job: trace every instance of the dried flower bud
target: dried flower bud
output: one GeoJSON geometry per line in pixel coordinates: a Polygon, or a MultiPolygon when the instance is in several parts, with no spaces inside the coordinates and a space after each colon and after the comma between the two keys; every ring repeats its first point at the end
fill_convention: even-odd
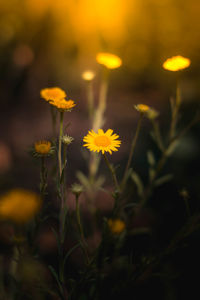
{"type": "Polygon", "coordinates": [[[67,135],[64,135],[62,138],[62,140],[63,144],[68,145],[70,145],[73,141],[75,139],[67,135]]]}
{"type": "Polygon", "coordinates": [[[83,191],[83,186],[79,184],[75,183],[74,183],[71,188],[72,193],[77,197],[81,196],[80,195],[83,191]]]}

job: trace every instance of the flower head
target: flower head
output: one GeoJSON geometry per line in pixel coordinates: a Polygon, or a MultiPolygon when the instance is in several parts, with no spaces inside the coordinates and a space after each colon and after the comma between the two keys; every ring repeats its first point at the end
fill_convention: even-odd
{"type": "Polygon", "coordinates": [[[125,225],[124,221],[123,221],[120,219],[110,219],[108,220],[108,224],[110,231],[114,234],[119,234],[124,231],[125,227],[125,225]]]}
{"type": "Polygon", "coordinates": [[[190,66],[191,63],[190,59],[186,58],[182,56],[178,55],[179,56],[174,56],[170,58],[167,59],[163,64],[163,68],[170,71],[178,71],[186,68],[190,66]]]}
{"type": "Polygon", "coordinates": [[[41,201],[40,197],[36,194],[34,192],[22,189],[14,189],[3,195],[0,199],[0,218],[13,221],[17,223],[25,223],[32,219],[35,214],[39,211],[41,205],[41,201]]]}
{"type": "Polygon", "coordinates": [[[141,113],[145,113],[151,108],[147,105],[143,104],[139,104],[134,106],[136,110],[140,112],[141,113]]]}
{"type": "Polygon", "coordinates": [[[58,99],[56,100],[49,101],[49,103],[59,109],[59,110],[64,112],[65,111],[71,111],[72,108],[76,105],[73,100],[58,99]]]}
{"type": "Polygon", "coordinates": [[[97,54],[96,59],[98,63],[103,65],[109,69],[113,69],[118,68],[122,65],[122,61],[121,58],[120,58],[116,55],[109,53],[103,52],[101,52],[97,54]]]}
{"type": "Polygon", "coordinates": [[[83,191],[83,186],[77,183],[74,183],[71,188],[72,193],[76,196],[79,197],[80,195],[83,191]]]}
{"type": "Polygon", "coordinates": [[[34,146],[35,147],[35,151],[39,154],[44,155],[50,154],[49,153],[51,149],[51,142],[49,141],[44,140],[36,142],[34,146]]]}
{"type": "Polygon", "coordinates": [[[113,130],[109,129],[104,133],[104,132],[101,128],[100,130],[99,128],[98,133],[96,133],[92,130],[88,132],[88,133],[83,139],[83,140],[85,143],[83,146],[87,147],[90,151],[96,152],[100,152],[101,151],[103,155],[105,153],[103,152],[108,152],[112,155],[112,151],[118,151],[117,147],[120,147],[121,142],[120,140],[116,140],[120,137],[118,135],[114,134],[113,135],[113,130]]]}
{"type": "Polygon", "coordinates": [[[95,73],[93,71],[89,70],[88,70],[82,73],[82,79],[86,81],[92,81],[94,79],[95,75],[95,73]]]}
{"type": "Polygon", "coordinates": [[[68,145],[69,145],[73,142],[74,138],[72,138],[72,137],[68,135],[64,135],[62,138],[62,140],[63,144],[68,145]]]}
{"type": "Polygon", "coordinates": [[[67,96],[65,92],[61,89],[57,87],[52,87],[54,88],[46,88],[41,90],[40,93],[41,97],[47,101],[53,100],[54,101],[58,100],[63,99],[67,96]]]}

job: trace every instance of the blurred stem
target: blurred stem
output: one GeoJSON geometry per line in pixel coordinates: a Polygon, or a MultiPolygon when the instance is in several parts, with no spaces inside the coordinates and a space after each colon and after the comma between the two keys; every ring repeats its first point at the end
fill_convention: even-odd
{"type": "Polygon", "coordinates": [[[62,142],[63,130],[63,124],[64,112],[61,111],[60,114],[60,125],[59,140],[58,156],[59,168],[59,174],[61,178],[62,170],[62,156],[61,158],[62,148],[61,150],[62,146],[62,142]]]}
{"type": "Polygon", "coordinates": [[[57,115],[57,111],[51,104],[50,106],[51,115],[52,123],[53,135],[55,138],[56,134],[56,125],[57,115]]]}
{"type": "MultiPolygon", "coordinates": [[[[109,70],[105,68],[104,67],[102,74],[102,79],[100,88],[99,99],[98,107],[96,111],[95,111],[93,123],[92,127],[95,133],[96,131],[97,133],[98,129],[101,129],[104,123],[104,114],[106,109],[107,95],[109,79],[109,70]]],[[[90,154],[89,172],[89,176],[91,180],[95,180],[96,173],[97,173],[100,161],[100,156],[96,155],[93,153],[90,154]]]]}
{"type": "Polygon", "coordinates": [[[93,85],[93,81],[91,80],[92,81],[88,81],[87,84],[87,91],[88,107],[88,111],[91,122],[93,120],[94,108],[94,100],[93,85]]]}
{"type": "Polygon", "coordinates": [[[178,119],[178,115],[181,103],[181,98],[180,87],[179,76],[177,76],[176,91],[176,99],[175,103],[172,104],[172,120],[171,120],[169,136],[169,140],[172,140],[175,134],[175,131],[178,119]]]}
{"type": "Polygon", "coordinates": [[[76,215],[78,226],[80,236],[81,240],[81,243],[82,249],[86,259],[86,263],[89,264],[89,259],[87,249],[87,244],[85,240],[84,233],[81,221],[80,214],[79,197],[80,196],[76,195],[76,215]]]}
{"type": "Polygon", "coordinates": [[[46,182],[47,178],[46,173],[45,162],[45,158],[43,155],[41,158],[41,179],[40,192],[42,196],[43,197],[44,197],[46,188],[46,182]]]}
{"type": "Polygon", "coordinates": [[[122,192],[124,190],[126,183],[127,179],[128,171],[130,167],[130,163],[131,164],[134,152],[137,141],[141,127],[142,120],[144,115],[144,113],[140,113],[140,115],[137,125],[136,131],[134,136],[132,142],[129,155],[127,163],[124,174],[121,185],[122,192]]]}
{"type": "Polygon", "coordinates": [[[105,153],[104,152],[103,156],[105,160],[106,164],[109,169],[111,173],[114,184],[117,191],[120,192],[120,189],[117,179],[114,167],[111,165],[105,153]]]}
{"type": "Polygon", "coordinates": [[[158,122],[154,119],[151,120],[155,135],[156,141],[158,146],[162,153],[163,152],[164,152],[165,149],[163,143],[160,132],[160,130],[158,122]]]}

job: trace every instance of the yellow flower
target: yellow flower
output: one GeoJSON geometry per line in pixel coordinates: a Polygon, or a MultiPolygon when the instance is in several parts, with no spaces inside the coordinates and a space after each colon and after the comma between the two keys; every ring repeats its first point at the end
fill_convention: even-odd
{"type": "Polygon", "coordinates": [[[50,101],[49,103],[56,107],[61,111],[71,111],[72,108],[76,105],[73,100],[69,100],[62,99],[58,100],[50,101]]]}
{"type": "Polygon", "coordinates": [[[186,58],[182,56],[178,55],[179,56],[174,56],[170,58],[167,59],[163,64],[163,68],[170,71],[178,71],[186,68],[190,66],[191,63],[190,59],[186,58]]]}
{"type": "Polygon", "coordinates": [[[51,149],[51,142],[44,140],[36,142],[34,146],[35,146],[35,151],[39,154],[45,155],[49,154],[49,153],[51,149]]]}
{"type": "Polygon", "coordinates": [[[151,108],[147,105],[143,104],[139,104],[134,106],[136,110],[140,112],[141,113],[145,113],[151,108]]]}
{"type": "Polygon", "coordinates": [[[110,231],[114,234],[119,234],[124,231],[125,227],[125,223],[120,219],[110,219],[108,220],[108,224],[110,231]]]}
{"type": "Polygon", "coordinates": [[[82,76],[83,80],[88,81],[92,81],[94,79],[95,75],[96,74],[92,71],[88,70],[84,72],[83,71],[82,76]]]}
{"type": "Polygon", "coordinates": [[[96,59],[98,63],[103,65],[109,69],[113,69],[118,68],[122,65],[122,59],[117,56],[113,54],[104,52],[101,52],[97,54],[96,59]]]}
{"type": "Polygon", "coordinates": [[[39,196],[33,192],[27,190],[21,189],[13,189],[6,194],[1,197],[0,200],[0,217],[4,220],[9,220],[13,221],[17,223],[25,223],[32,219],[34,215],[38,212],[41,206],[41,200],[39,196]]]}
{"type": "Polygon", "coordinates": [[[65,92],[61,89],[57,87],[52,87],[54,88],[46,88],[41,90],[40,93],[41,97],[45,99],[47,101],[54,100],[52,101],[57,100],[63,99],[67,96],[65,92]]]}
{"type": "Polygon", "coordinates": [[[116,139],[120,138],[119,137],[119,136],[115,134],[111,134],[113,133],[113,130],[109,129],[104,133],[104,132],[101,128],[100,130],[99,128],[98,133],[96,133],[92,130],[88,132],[88,133],[83,139],[83,140],[86,144],[82,145],[88,148],[89,150],[94,152],[98,152],[102,151],[102,154],[104,154],[104,152],[108,152],[112,155],[112,151],[118,151],[117,147],[120,147],[121,141],[116,139]]]}

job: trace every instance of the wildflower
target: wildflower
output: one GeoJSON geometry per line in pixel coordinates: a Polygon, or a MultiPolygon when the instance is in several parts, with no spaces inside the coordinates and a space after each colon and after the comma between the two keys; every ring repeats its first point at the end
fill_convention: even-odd
{"type": "Polygon", "coordinates": [[[98,63],[103,65],[109,69],[113,69],[118,68],[122,65],[122,59],[117,56],[113,54],[104,52],[101,52],[97,54],[96,59],[98,63]]]}
{"type": "Polygon", "coordinates": [[[109,129],[104,133],[104,132],[101,128],[100,130],[99,128],[98,133],[96,133],[92,130],[88,132],[88,133],[83,139],[83,140],[86,144],[82,145],[88,148],[89,150],[94,152],[98,152],[102,151],[102,154],[104,154],[104,152],[108,152],[112,155],[112,151],[118,151],[117,147],[120,147],[121,141],[116,139],[120,138],[119,137],[119,136],[115,134],[111,134],[113,133],[113,130],[109,129]]]}
{"type": "Polygon", "coordinates": [[[179,56],[174,56],[170,58],[167,59],[163,64],[163,68],[170,71],[178,71],[186,68],[190,66],[191,63],[190,59],[186,58],[182,56],[178,55],[179,56]]]}
{"type": "Polygon", "coordinates": [[[71,188],[72,193],[77,197],[81,196],[80,195],[83,191],[83,186],[79,184],[75,183],[74,183],[71,188]]]}
{"type": "Polygon", "coordinates": [[[57,99],[58,100],[53,100],[48,102],[57,108],[62,112],[67,111],[71,111],[72,108],[76,105],[73,100],[57,99]]]}
{"type": "Polygon", "coordinates": [[[44,140],[36,142],[34,146],[35,146],[35,149],[36,153],[43,155],[45,155],[49,154],[49,153],[51,149],[51,142],[49,141],[44,140]]]}
{"type": "Polygon", "coordinates": [[[68,135],[64,135],[62,138],[62,140],[63,144],[68,145],[72,143],[74,139],[75,138],[73,138],[68,135]]]}
{"type": "Polygon", "coordinates": [[[140,113],[144,113],[149,112],[147,111],[151,108],[150,107],[144,104],[139,104],[134,106],[136,110],[140,112],[140,113]]]}
{"type": "Polygon", "coordinates": [[[94,78],[95,77],[95,73],[92,71],[88,70],[82,73],[82,79],[86,81],[92,81],[94,78]]]}
{"type": "Polygon", "coordinates": [[[125,227],[125,225],[124,221],[123,221],[120,219],[110,219],[108,220],[108,224],[110,231],[114,234],[119,234],[124,231],[125,227]]]}
{"type": "Polygon", "coordinates": [[[63,99],[67,96],[65,92],[61,89],[57,87],[52,87],[54,88],[46,88],[41,90],[40,93],[41,97],[47,101],[54,101],[58,100],[63,99]]]}
{"type": "Polygon", "coordinates": [[[13,221],[17,223],[25,223],[27,222],[34,217],[35,214],[39,211],[41,204],[41,200],[39,196],[33,192],[27,190],[21,189],[14,189],[3,195],[0,199],[0,217],[5,220],[9,220],[13,221]]]}

